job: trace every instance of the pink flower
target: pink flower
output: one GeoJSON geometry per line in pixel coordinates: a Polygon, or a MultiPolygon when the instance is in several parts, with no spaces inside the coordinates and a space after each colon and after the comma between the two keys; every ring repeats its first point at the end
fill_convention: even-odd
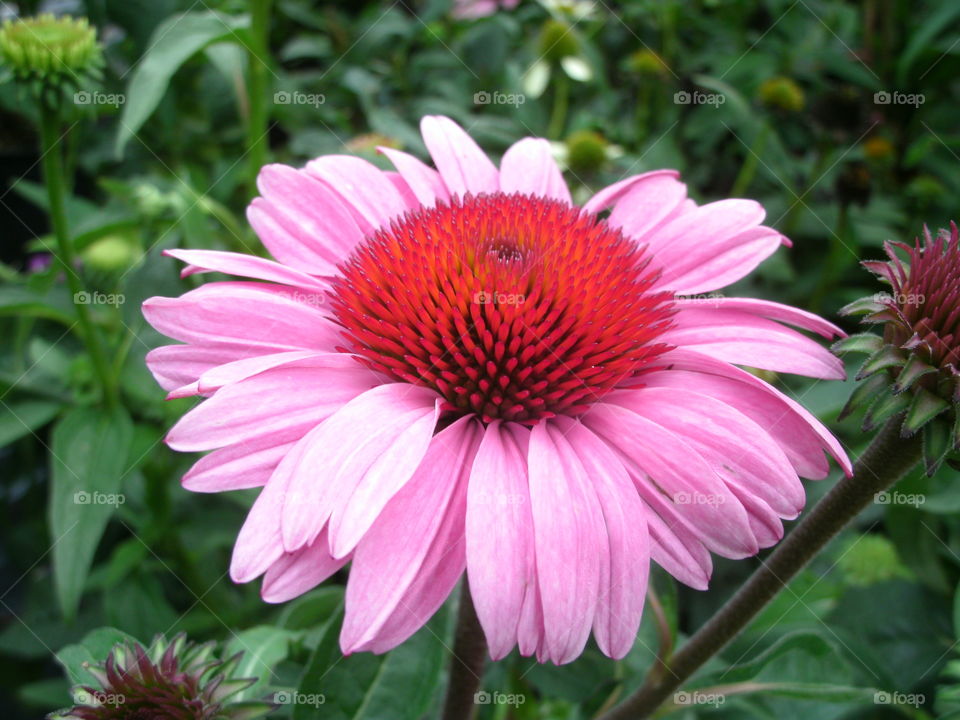
{"type": "Polygon", "coordinates": [[[269,602],[283,602],[316,586],[352,559],[341,642],[344,652],[390,650],[422,626],[450,593],[465,571],[492,657],[501,658],[513,649],[561,664],[580,654],[592,629],[601,650],[618,659],[630,650],[640,622],[651,559],[692,588],[707,588],[712,554],[741,559],[777,542],[805,502],[800,477],[823,478],[829,471],[824,449],[849,473],[851,465],[834,436],[801,406],[738,365],[821,378],[842,379],[843,365],[820,345],[784,323],[833,338],[842,331],[813,314],[769,301],[703,295],[745,277],[785,240],[761,223],[765,210],[749,199],[696,205],[673,170],[649,172],[619,181],[576,208],[544,139],[524,138],[508,149],[498,169],[458,125],[445,117],[425,117],[421,131],[437,170],[396,149],[380,148],[397,170],[386,172],[355,156],[321,156],[300,171],[280,164],[265,167],[247,217],[275,259],[197,249],[168,252],[188,264],[185,273],[217,271],[254,280],[209,283],[178,298],[150,298],[143,308],[154,328],[182,343],[152,350],[148,366],[171,397],[207,397],[172,428],[166,442],[177,451],[209,451],[182,480],[186,488],[204,493],[263,486],[235,545],[230,575],[239,583],[264,575],[262,595],[269,602]]]}
{"type": "Polygon", "coordinates": [[[454,0],[454,6],[451,13],[455,17],[465,19],[472,19],[489,16],[502,9],[505,10],[514,8],[519,4],[519,0],[454,0]]]}

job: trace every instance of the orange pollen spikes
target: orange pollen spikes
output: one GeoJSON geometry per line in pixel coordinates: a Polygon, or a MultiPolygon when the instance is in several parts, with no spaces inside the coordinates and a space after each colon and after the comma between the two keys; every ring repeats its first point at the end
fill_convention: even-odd
{"type": "Polygon", "coordinates": [[[455,199],[451,203],[412,211],[364,240],[342,267],[331,294],[333,310],[348,345],[338,350],[355,354],[366,365],[397,380],[434,388],[446,399],[445,410],[478,416],[485,422],[501,419],[530,424],[558,414],[577,415],[614,387],[652,369],[657,358],[671,347],[655,340],[672,323],[672,294],[650,289],[658,274],[650,270],[644,249],[595,216],[562,202],[530,195],[496,193],[455,199]]]}

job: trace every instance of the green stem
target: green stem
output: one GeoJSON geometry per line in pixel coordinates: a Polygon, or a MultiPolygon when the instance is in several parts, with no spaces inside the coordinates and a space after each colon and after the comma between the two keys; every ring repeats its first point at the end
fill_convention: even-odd
{"type": "Polygon", "coordinates": [[[761,157],[769,135],[769,125],[763,123],[748,151],[742,166],[731,189],[730,196],[735,198],[742,197],[755,177],[760,157],[761,157]]]}
{"type": "Polygon", "coordinates": [[[446,720],[470,720],[474,717],[476,709],[475,695],[479,688],[486,661],[487,647],[484,634],[478,620],[466,578],[464,578],[460,599],[460,605],[448,686],[442,718],[446,720]]]}
{"type": "Polygon", "coordinates": [[[248,87],[249,113],[247,127],[247,149],[249,157],[249,176],[250,196],[257,195],[256,179],[260,170],[267,162],[268,141],[267,136],[268,110],[269,58],[268,43],[271,0],[251,0],[251,28],[248,61],[248,87]]]}
{"type": "Polygon", "coordinates": [[[80,336],[92,361],[105,404],[112,407],[117,403],[117,387],[101,342],[91,317],[88,303],[81,300],[90,296],[85,291],[76,270],[76,257],[69,231],[65,209],[65,194],[63,161],[60,147],[61,137],[58,111],[41,100],[40,107],[41,148],[43,173],[49,200],[49,211],[52,228],[58,245],[57,258],[63,268],[67,283],[74,300],[80,336]]]}
{"type": "Polygon", "coordinates": [[[648,717],[663,703],[698,669],[744,629],[747,625],[828,542],[881,492],[887,490],[919,462],[922,452],[921,433],[905,439],[900,436],[901,415],[889,421],[858,460],[851,477],[842,478],[796,526],[728,602],[709,619],[666,664],[669,672],[649,674],[643,686],[614,710],[601,716],[600,720],[637,720],[648,717]]]}
{"type": "Polygon", "coordinates": [[[554,83],[554,100],[547,135],[550,139],[560,140],[565,129],[569,100],[569,81],[561,67],[555,67],[554,72],[556,79],[554,83]]]}

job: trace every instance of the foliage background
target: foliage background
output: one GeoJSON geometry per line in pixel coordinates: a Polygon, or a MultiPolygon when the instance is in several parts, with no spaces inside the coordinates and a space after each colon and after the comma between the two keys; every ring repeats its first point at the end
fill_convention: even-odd
{"type": "MultiPolygon", "coordinates": [[[[151,295],[177,295],[202,280],[178,278],[177,263],[159,253],[172,246],[262,252],[242,215],[253,192],[247,135],[251,63],[266,63],[269,158],[297,166],[322,153],[355,152],[383,166],[372,147],[390,142],[425,157],[416,122],[427,112],[451,115],[494,155],[523,135],[581,139],[567,175],[577,198],[630,174],[663,167],[679,168],[698,202],[745,194],[764,203],[771,223],[794,241],[728,294],[771,298],[834,317],[840,305],[877,289],[857,260],[878,257],[884,239],[912,240],[926,222],[935,230],[954,217],[960,172],[958,4],[950,0],[731,0],[587,2],[585,18],[525,0],[515,9],[477,20],[452,18],[450,2],[334,3],[276,0],[270,18],[268,56],[252,57],[249,7],[238,0],[70,0],[55,8],[90,17],[106,46],[103,83],[89,91],[123,96],[123,104],[69,104],[65,148],[72,185],[67,214],[89,288],[123,300],[91,306],[119,380],[123,408],[111,414],[91,408],[97,394],[90,359],[71,330],[75,308],[58,269],[44,265],[51,241],[38,163],[35,111],[11,83],[0,87],[0,222],[4,231],[0,251],[0,466],[0,669],[6,718],[31,718],[69,703],[69,682],[55,656],[72,668],[85,652],[101,653],[120,631],[143,640],[181,630],[247,651],[248,671],[264,678],[253,694],[293,688],[325,694],[323,718],[435,717],[451,631],[449,606],[410,642],[387,656],[340,657],[335,643],[343,577],[283,607],[262,604],[255,586],[234,586],[226,576],[230,547],[253,496],[246,492],[209,496],[185,492],[177,482],[194,458],[169,452],[161,437],[192,401],[166,401],[144,367],[144,354],[163,341],[140,317],[140,302],[151,295]],[[76,491],[122,493],[125,502],[115,507],[77,504],[76,491]],[[583,131],[598,133],[609,144],[603,157],[584,156],[583,131]],[[484,94],[523,95],[523,104],[483,103],[484,94]],[[724,100],[683,103],[681,93],[724,100]],[[922,96],[922,103],[900,104],[895,94],[922,96]],[[551,75],[541,95],[535,86],[547,67],[551,75]]],[[[729,686],[722,706],[673,708],[677,717],[800,718],[960,717],[957,590],[960,565],[960,477],[946,466],[933,480],[910,477],[834,542],[689,688],[729,686]]],[[[514,656],[490,669],[483,687],[520,696],[522,705],[480,705],[480,718],[587,718],[640,683],[664,637],[649,607],[637,647],[622,663],[590,649],[574,664],[557,669],[514,656]]],[[[677,586],[662,572],[654,576],[670,642],[682,642],[762,560],[718,561],[711,590],[701,593],[677,586]]],[[[775,380],[837,431],[853,455],[865,444],[856,419],[835,422],[853,384],[775,380]]],[[[282,705],[277,717],[315,717],[314,707],[282,705]]],[[[811,502],[836,478],[808,484],[811,502]]]]}

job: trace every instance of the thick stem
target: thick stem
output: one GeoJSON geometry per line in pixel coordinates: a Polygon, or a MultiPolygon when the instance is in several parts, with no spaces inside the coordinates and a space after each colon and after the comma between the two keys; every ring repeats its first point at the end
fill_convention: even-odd
{"type": "Polygon", "coordinates": [[[479,688],[486,660],[487,648],[484,634],[478,620],[466,578],[464,580],[461,595],[459,612],[449,681],[442,720],[470,720],[474,715],[476,707],[475,695],[479,688]]]}
{"type": "Polygon", "coordinates": [[[921,435],[905,439],[900,437],[901,417],[894,417],[880,432],[856,463],[852,477],[841,479],[797,525],[732,598],[697,631],[667,664],[668,672],[650,674],[642,687],[619,706],[603,716],[600,720],[636,720],[647,717],[679,688],[697,669],[718,652],[746,626],[822,548],[880,492],[886,490],[917,464],[922,455],[921,435]]]}
{"type": "Polygon", "coordinates": [[[562,68],[556,67],[554,71],[554,101],[548,128],[547,135],[550,139],[560,140],[565,128],[569,101],[569,82],[562,68]]]}
{"type": "Polygon", "coordinates": [[[85,292],[76,269],[76,256],[69,232],[65,209],[65,182],[61,147],[59,112],[45,101],[40,101],[41,152],[44,180],[48,194],[50,222],[58,245],[57,258],[62,266],[74,302],[80,336],[92,361],[105,403],[109,406],[115,405],[117,398],[116,383],[89,312],[89,293],[85,292]]]}
{"type": "Polygon", "coordinates": [[[249,113],[247,127],[247,150],[249,157],[249,179],[251,196],[257,194],[256,178],[261,168],[266,164],[268,147],[267,134],[268,113],[269,53],[268,49],[269,21],[272,0],[251,0],[251,38],[248,56],[248,89],[249,113]]]}

